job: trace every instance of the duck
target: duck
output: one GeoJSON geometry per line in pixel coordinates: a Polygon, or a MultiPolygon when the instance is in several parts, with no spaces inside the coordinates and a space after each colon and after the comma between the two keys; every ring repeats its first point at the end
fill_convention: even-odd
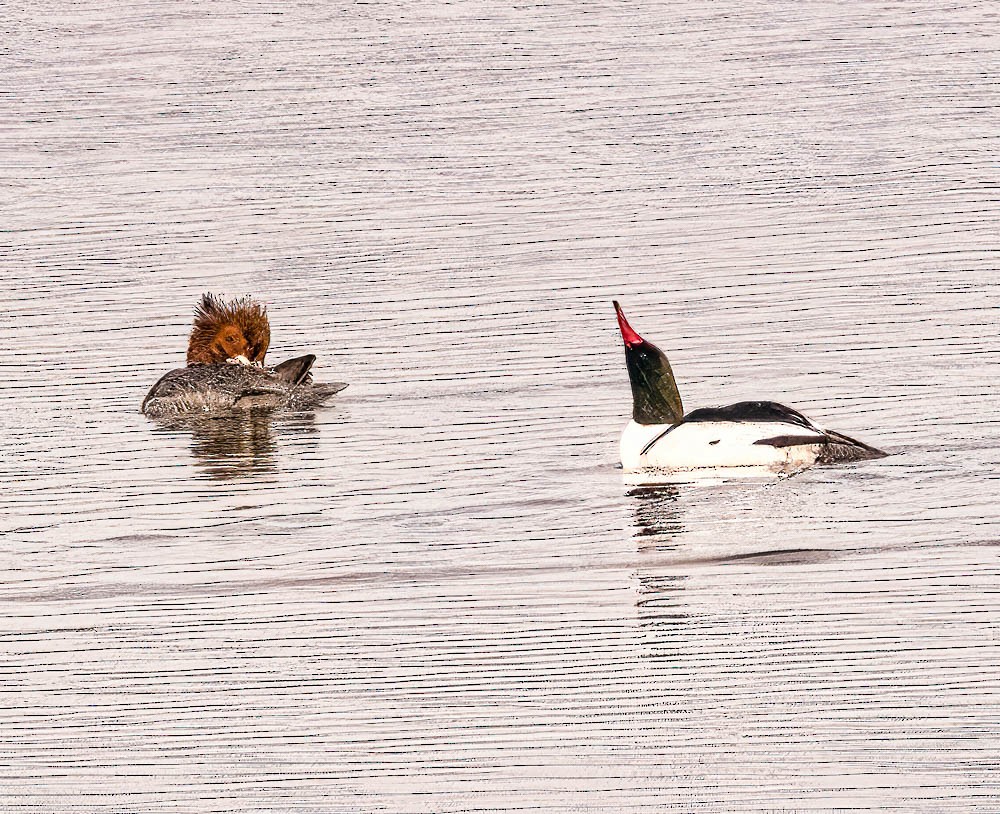
{"type": "Polygon", "coordinates": [[[166,418],[197,414],[220,414],[249,409],[278,409],[307,410],[321,405],[348,385],[342,382],[318,383],[313,381],[311,371],[317,356],[310,354],[290,359],[272,367],[264,363],[270,340],[270,326],[265,307],[247,296],[228,301],[206,292],[195,308],[194,324],[189,337],[185,367],[169,371],[154,384],[141,404],[141,412],[150,418],[166,418]]]}
{"type": "Polygon", "coordinates": [[[626,475],[654,471],[745,470],[748,475],[765,472],[791,474],[818,464],[831,464],[885,458],[888,453],[836,431],[825,429],[795,409],[772,401],[745,401],[720,407],[704,407],[685,413],[674,375],[666,355],[657,347],[639,335],[630,325],[618,301],[613,301],[626,359],[633,400],[632,418],[623,430],[620,442],[621,465],[626,475]]]}

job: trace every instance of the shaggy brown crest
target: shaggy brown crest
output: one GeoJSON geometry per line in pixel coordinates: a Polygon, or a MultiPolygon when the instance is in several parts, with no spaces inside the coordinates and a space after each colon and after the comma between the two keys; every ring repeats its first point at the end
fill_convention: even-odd
{"type": "Polygon", "coordinates": [[[246,296],[227,303],[222,299],[206,292],[196,308],[194,325],[190,336],[187,357],[187,365],[224,363],[228,359],[241,355],[254,362],[263,362],[270,340],[270,330],[265,308],[246,296]]]}

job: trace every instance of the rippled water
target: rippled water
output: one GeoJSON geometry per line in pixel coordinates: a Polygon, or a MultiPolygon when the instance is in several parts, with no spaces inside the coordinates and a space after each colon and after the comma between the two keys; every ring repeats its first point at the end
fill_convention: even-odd
{"type": "Polygon", "coordinates": [[[3,301],[0,310],[0,609],[0,810],[116,812],[851,810],[996,811],[1000,806],[998,477],[996,16],[989,4],[458,4],[42,4],[10,8],[0,57],[3,301]],[[617,439],[631,406],[611,298],[621,299],[634,326],[669,353],[687,408],[770,397],[894,454],[881,461],[811,471],[786,480],[630,489],[617,468],[617,439]],[[257,295],[270,307],[273,361],[315,352],[317,378],[351,382],[332,407],[310,414],[165,429],[137,413],[147,388],[182,359],[193,306],[202,292],[257,295]]]}

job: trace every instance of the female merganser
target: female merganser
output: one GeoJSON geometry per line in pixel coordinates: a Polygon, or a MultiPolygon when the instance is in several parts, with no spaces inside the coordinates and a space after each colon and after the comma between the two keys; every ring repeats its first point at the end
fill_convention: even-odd
{"type": "Polygon", "coordinates": [[[288,360],[274,367],[264,367],[264,358],[270,341],[270,330],[265,308],[246,297],[227,303],[210,294],[205,294],[195,311],[195,320],[187,352],[187,367],[169,371],[153,386],[142,403],[141,412],[153,418],[177,416],[194,412],[218,414],[234,410],[255,408],[304,410],[320,406],[331,396],[346,387],[345,383],[314,384],[310,371],[316,357],[311,354],[288,360]]]}
{"type": "Polygon", "coordinates": [[[771,401],[749,401],[716,408],[703,408],[684,414],[681,400],[669,362],[660,350],[637,334],[627,322],[619,303],[615,300],[614,305],[625,348],[626,360],[633,397],[633,416],[623,432],[620,446],[621,462],[626,473],[654,470],[763,469],[775,472],[793,472],[818,464],[853,461],[886,457],[887,453],[837,432],[821,428],[796,410],[771,401]]]}

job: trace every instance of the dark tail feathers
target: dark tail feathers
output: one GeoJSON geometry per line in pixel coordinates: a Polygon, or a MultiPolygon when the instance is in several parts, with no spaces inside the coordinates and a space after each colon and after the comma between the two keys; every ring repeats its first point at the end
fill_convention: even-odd
{"type": "Polygon", "coordinates": [[[877,459],[886,457],[890,454],[848,436],[832,430],[823,430],[828,442],[817,460],[821,463],[846,462],[852,461],[877,459]]]}
{"type": "Polygon", "coordinates": [[[281,380],[293,385],[299,385],[309,380],[310,370],[316,360],[316,356],[311,354],[306,355],[288,360],[279,364],[273,369],[273,373],[281,380]]]}

